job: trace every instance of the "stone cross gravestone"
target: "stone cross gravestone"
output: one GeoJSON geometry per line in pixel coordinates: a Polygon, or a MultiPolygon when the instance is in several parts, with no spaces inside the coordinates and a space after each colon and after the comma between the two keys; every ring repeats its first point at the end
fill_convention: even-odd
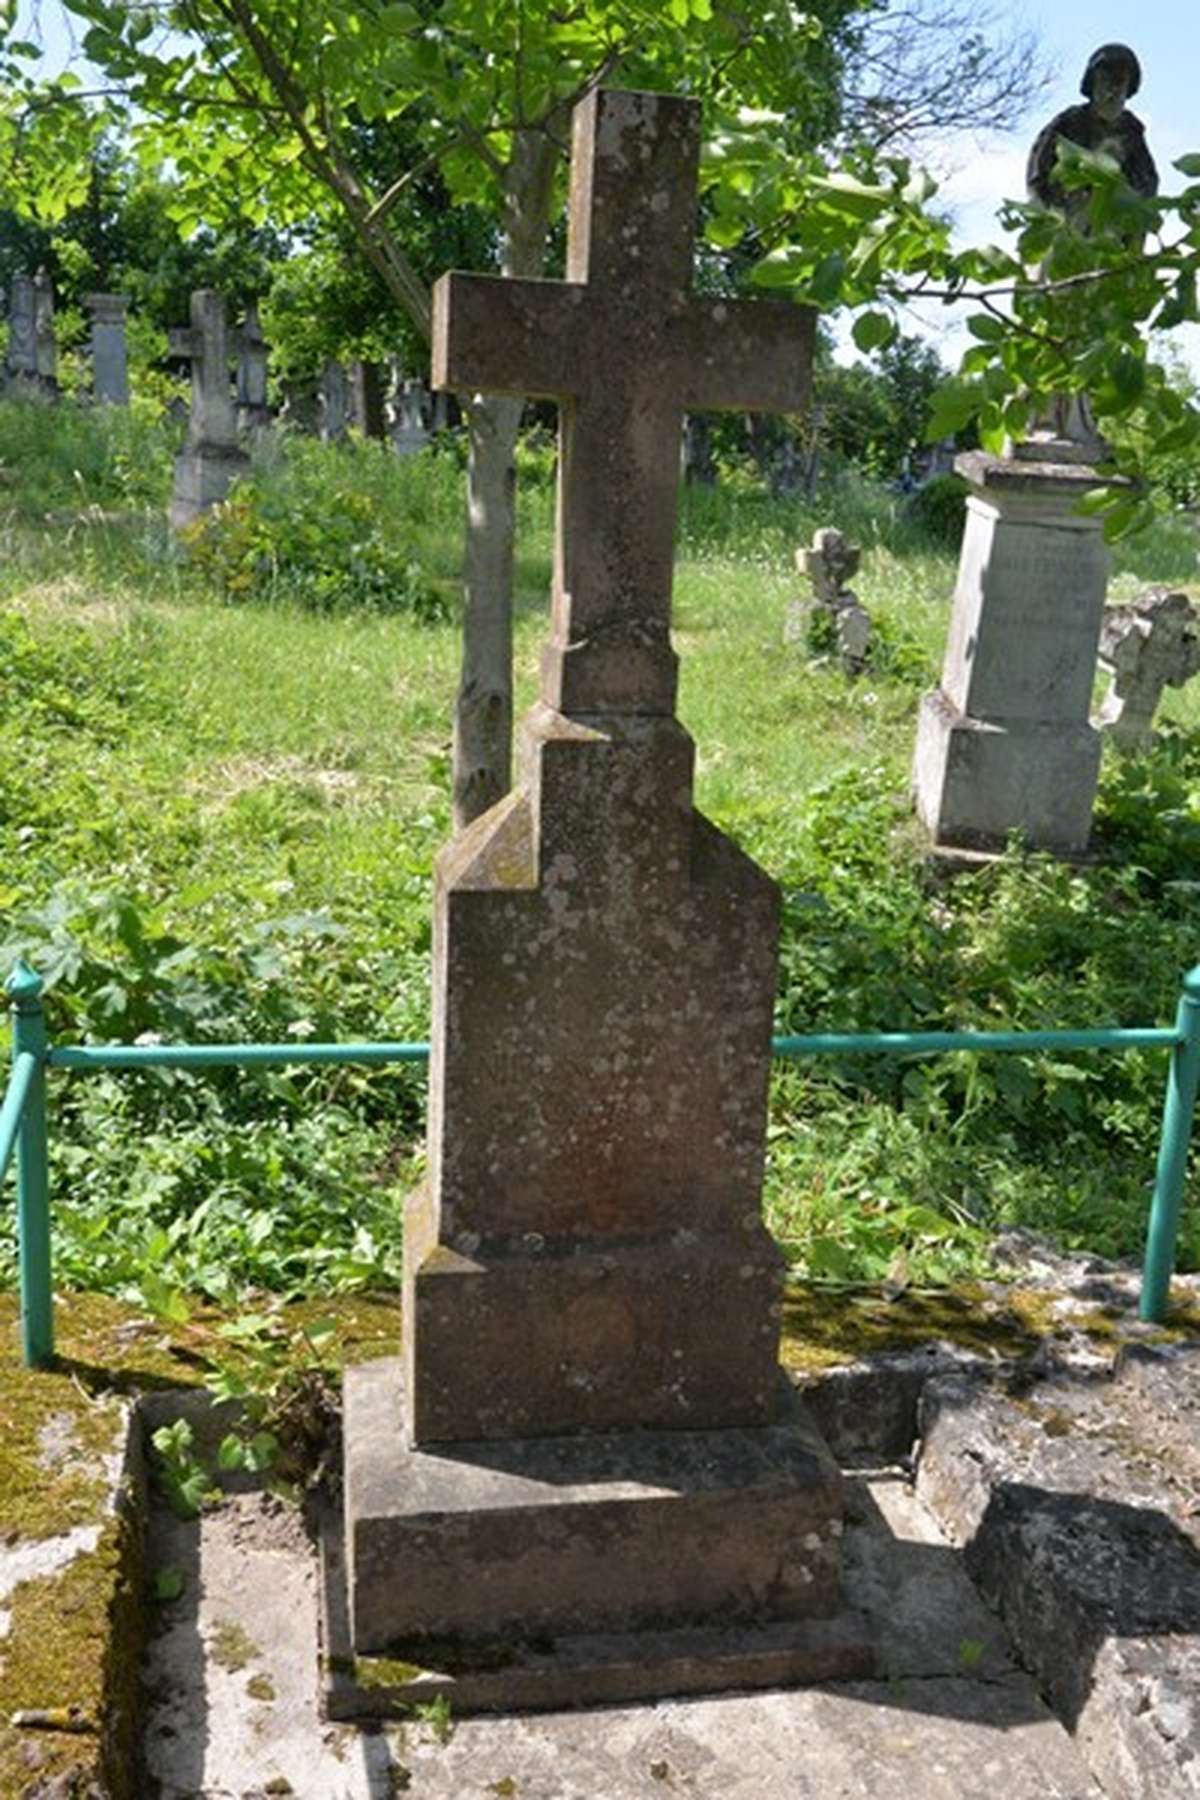
{"type": "Polygon", "coordinates": [[[809,579],[814,597],[810,602],[793,602],[787,610],[784,628],[785,643],[805,643],[811,640],[814,612],[828,622],[843,668],[850,675],[860,674],[867,664],[872,620],[849,584],[861,561],[861,547],[851,545],[837,528],[827,527],[816,530],[811,546],[796,550],[796,568],[809,579]]]}
{"type": "Polygon", "coordinates": [[[777,1371],[781,1262],[760,1214],[777,927],[775,884],[692,805],[693,744],[674,716],[677,659],[669,641],[673,548],[683,410],[800,407],[810,388],[813,315],[791,304],[693,298],[690,289],[700,111],[695,103],[649,94],[594,92],[575,112],[565,282],[446,275],[434,289],[434,385],[558,400],[560,460],[552,623],[539,701],[524,721],[521,784],[442,853],[436,872],[428,1180],[406,1212],[403,1359],[350,1371],[346,1391],[345,1547],[351,1642],[356,1653],[425,1644],[506,1642],[502,1667],[454,1682],[455,1704],[546,1703],[861,1672],[870,1660],[852,1621],[838,1615],[841,1502],[837,1470],[777,1371]],[[682,1672],[680,1633],[700,1624],[712,1634],[682,1672]],[[521,1648],[537,1637],[557,1640],[551,1656],[521,1648]]]}
{"type": "Polygon", "coordinates": [[[1182,686],[1200,671],[1200,615],[1186,593],[1153,587],[1126,605],[1105,608],[1100,645],[1100,666],[1112,673],[1112,684],[1093,721],[1122,750],[1142,751],[1152,743],[1154,717],[1165,686],[1182,686]]]}
{"type": "Polygon", "coordinates": [[[191,363],[192,400],[186,439],[176,461],[170,521],[176,529],[186,526],[226,496],[232,481],[249,467],[249,460],[238,441],[229,363],[229,344],[224,297],[215,290],[196,290],[191,297],[191,326],[170,330],[169,353],[191,363]]]}
{"type": "Polygon", "coordinates": [[[243,432],[261,431],[271,424],[271,413],[268,401],[268,349],[259,318],[256,302],[248,303],[242,324],[231,335],[237,361],[237,424],[243,432]]]}
{"type": "Polygon", "coordinates": [[[85,295],[83,304],[91,320],[90,345],[93,372],[92,389],[95,400],[101,404],[129,405],[129,389],[126,338],[126,324],[129,301],[127,295],[97,294],[85,295]]]}

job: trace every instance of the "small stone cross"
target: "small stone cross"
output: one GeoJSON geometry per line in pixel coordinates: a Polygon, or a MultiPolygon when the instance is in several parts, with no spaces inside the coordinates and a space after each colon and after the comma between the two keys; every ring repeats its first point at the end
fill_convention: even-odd
{"type": "Polygon", "coordinates": [[[797,569],[808,577],[814,594],[813,602],[792,602],[785,617],[784,638],[788,644],[813,643],[813,617],[831,622],[842,666],[849,675],[859,674],[867,664],[872,620],[848,584],[860,565],[862,551],[850,543],[837,528],[827,527],[816,530],[811,546],[798,549],[795,558],[797,569]]]}
{"type": "Polygon", "coordinates": [[[1182,686],[1200,671],[1200,616],[1186,594],[1153,587],[1126,605],[1106,608],[1100,643],[1100,664],[1112,672],[1112,686],[1093,722],[1108,731],[1119,749],[1139,751],[1147,748],[1153,737],[1153,720],[1165,686],[1182,686]]]}
{"type": "Polygon", "coordinates": [[[690,294],[701,108],[695,102],[651,93],[593,91],[574,113],[566,280],[562,282],[449,274],[434,289],[433,380],[436,388],[552,398],[560,405],[559,487],[551,636],[543,669],[543,700],[566,714],[673,714],[677,662],[668,636],[682,415],[688,410],[787,411],[802,408],[809,394],[814,322],[812,311],[784,302],[697,297],[690,294]]]}
{"type": "Polygon", "coordinates": [[[188,435],[191,444],[233,445],[236,441],[236,425],[229,369],[229,348],[224,297],[216,290],[194,290],[190,302],[191,326],[172,328],[169,333],[169,354],[191,363],[192,403],[188,435]]]}

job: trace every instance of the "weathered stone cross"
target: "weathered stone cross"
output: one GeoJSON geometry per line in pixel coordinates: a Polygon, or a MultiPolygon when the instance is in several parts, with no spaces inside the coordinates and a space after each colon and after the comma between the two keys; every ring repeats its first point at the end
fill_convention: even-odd
{"type": "Polygon", "coordinates": [[[434,291],[434,387],[555,398],[561,403],[559,505],[551,640],[544,666],[543,699],[562,712],[670,714],[674,710],[676,660],[668,641],[681,422],[684,410],[793,410],[806,404],[810,383],[814,314],[790,304],[690,296],[701,109],[694,102],[652,94],[598,91],[575,110],[566,281],[515,280],[454,273],[441,278],[434,291]]]}
{"type": "Polygon", "coordinates": [[[560,504],[553,632],[542,697],[523,720],[521,782],[438,856],[434,900],[428,1178],[405,1209],[403,1357],[347,1373],[345,1542],[352,1644],[360,1655],[434,1637],[469,1645],[554,1640],[532,1677],[505,1674],[485,1704],[553,1704],[673,1691],[684,1658],[687,1688],[868,1673],[870,1647],[847,1619],[825,1636],[837,1604],[842,1499],[837,1469],[778,1377],[781,1258],[761,1219],[761,1194],[778,917],[775,884],[692,806],[692,742],[676,718],[668,616],[682,409],[798,406],[807,390],[813,319],[791,304],[713,302],[688,296],[699,108],[667,96],[598,92],[576,112],[567,283],[445,278],[434,298],[437,383],[555,396],[561,405],[560,504]],[[709,1648],[681,1647],[677,1627],[710,1626],[709,1648]]]}
{"type": "Polygon", "coordinates": [[[229,371],[229,348],[224,297],[217,290],[196,290],[191,297],[191,325],[172,328],[169,333],[169,354],[191,363],[192,403],[188,439],[195,444],[236,445],[236,423],[229,371]]]}

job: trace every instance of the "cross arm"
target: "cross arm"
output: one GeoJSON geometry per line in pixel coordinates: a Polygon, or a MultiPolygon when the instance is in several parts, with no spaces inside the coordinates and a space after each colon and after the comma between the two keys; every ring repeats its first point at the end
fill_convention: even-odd
{"type": "Polygon", "coordinates": [[[580,333],[586,330],[588,307],[586,291],[581,284],[454,273],[442,276],[433,288],[432,352],[432,384],[435,388],[555,399],[578,391],[580,384],[580,333]]]}
{"type": "Polygon", "coordinates": [[[783,412],[802,410],[809,402],[817,316],[813,308],[780,301],[707,298],[692,300],[672,322],[670,334],[680,397],[686,408],[697,411],[716,410],[783,412]]]}

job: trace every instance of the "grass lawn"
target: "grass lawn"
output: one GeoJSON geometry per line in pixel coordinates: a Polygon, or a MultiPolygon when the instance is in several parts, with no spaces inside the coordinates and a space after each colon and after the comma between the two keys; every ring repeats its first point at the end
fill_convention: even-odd
{"type": "MultiPolygon", "coordinates": [[[[449,725],[458,656],[455,590],[460,550],[461,475],[453,455],[427,453],[402,465],[370,445],[275,452],[221,527],[181,556],[161,524],[170,444],[152,421],[0,404],[0,958],[25,953],[50,979],[51,1028],[61,1039],[426,1037],[431,859],[448,832],[449,725]]],[[[1022,854],[949,882],[928,869],[906,797],[917,702],[940,664],[955,558],[916,532],[894,496],[847,484],[811,510],[759,496],[740,476],[718,492],[686,495],[675,589],[682,718],[697,741],[697,802],[778,878],[785,897],[778,1014],[780,1030],[1166,1022],[1182,972],[1200,953],[1200,689],[1170,696],[1164,740],[1149,758],[1105,761],[1094,863],[1078,871],[1022,854]],[[856,681],[782,643],[794,548],[830,522],[865,546],[858,591],[882,634],[880,666],[856,681]]],[[[418,1071],[54,1077],[52,1139],[57,1271],[62,1282],[166,1303],[180,1289],[228,1301],[252,1287],[298,1293],[396,1281],[401,1195],[420,1170],[424,1079],[418,1071]]],[[[994,1057],[780,1066],[772,1091],[769,1219],[799,1271],[824,1278],[876,1280],[899,1269],[922,1283],[981,1268],[996,1225],[1023,1222],[1108,1253],[1139,1253],[1161,1107],[1162,1056],[994,1057]]],[[[549,580],[552,495],[543,477],[522,492],[516,652],[519,706],[532,697],[549,580]]],[[[1191,522],[1174,518],[1116,556],[1113,593],[1126,597],[1148,581],[1193,582],[1198,544],[1191,522]]],[[[11,1207],[0,1213],[0,1280],[14,1276],[11,1207]]],[[[1184,1266],[1200,1264],[1200,1229],[1193,1209],[1183,1237],[1184,1266]]]]}

